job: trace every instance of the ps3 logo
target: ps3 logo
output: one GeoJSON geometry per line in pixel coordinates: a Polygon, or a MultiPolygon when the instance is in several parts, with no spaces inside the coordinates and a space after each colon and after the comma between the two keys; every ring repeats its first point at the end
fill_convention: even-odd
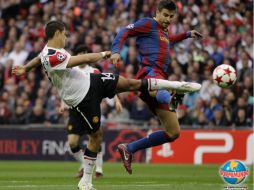
{"type": "MultiPolygon", "coordinates": [[[[224,145],[203,145],[199,146],[195,149],[194,156],[194,164],[202,164],[203,162],[203,155],[207,153],[229,153],[233,148],[234,144],[234,140],[231,134],[229,133],[224,133],[218,132],[220,133],[215,132],[213,133],[199,132],[194,134],[194,139],[199,140],[213,140],[217,141],[220,140],[224,141],[224,145]]],[[[247,137],[246,142],[246,159],[242,161],[247,164],[252,164],[253,162],[253,146],[254,134],[252,133],[247,137]]]]}

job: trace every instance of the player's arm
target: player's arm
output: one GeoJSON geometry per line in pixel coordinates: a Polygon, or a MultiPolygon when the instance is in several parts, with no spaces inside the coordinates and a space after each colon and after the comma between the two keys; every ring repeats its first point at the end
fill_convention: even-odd
{"type": "Polygon", "coordinates": [[[184,40],[188,38],[202,38],[202,34],[201,34],[195,30],[194,30],[187,32],[176,35],[171,36],[170,35],[169,40],[171,44],[172,47],[175,43],[176,43],[184,40]]]}
{"type": "Polygon", "coordinates": [[[68,68],[69,68],[85,64],[90,64],[101,60],[110,57],[111,53],[111,51],[104,51],[106,52],[94,53],[90,53],[84,54],[73,56],[71,56],[68,62],[67,67],[68,68]]]}
{"type": "Polygon", "coordinates": [[[31,60],[25,65],[21,65],[13,66],[12,70],[12,74],[14,74],[18,76],[24,75],[24,74],[28,72],[32,69],[40,65],[41,63],[40,58],[38,57],[36,57],[31,60]]]}
{"type": "Polygon", "coordinates": [[[120,100],[116,94],[114,97],[115,104],[115,108],[118,113],[121,112],[122,112],[123,108],[123,107],[120,100]]]}
{"type": "Polygon", "coordinates": [[[58,111],[60,111],[58,112],[62,114],[64,111],[69,109],[69,106],[65,104],[63,100],[61,100],[61,103],[58,111]]]}
{"type": "Polygon", "coordinates": [[[117,64],[118,61],[120,61],[120,52],[127,38],[137,36],[142,35],[146,33],[149,33],[151,29],[151,26],[152,24],[150,19],[140,19],[140,20],[133,24],[130,24],[126,27],[120,30],[117,34],[112,43],[112,52],[111,61],[113,64],[117,64]]]}

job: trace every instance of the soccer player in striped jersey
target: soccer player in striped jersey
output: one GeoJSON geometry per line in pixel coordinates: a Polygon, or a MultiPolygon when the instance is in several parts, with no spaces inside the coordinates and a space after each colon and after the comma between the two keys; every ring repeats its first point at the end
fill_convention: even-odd
{"type": "MultiPolygon", "coordinates": [[[[174,36],[169,35],[167,28],[174,18],[176,14],[177,10],[176,4],[170,0],[161,0],[158,4],[155,17],[151,18],[143,18],[119,31],[112,43],[112,54],[111,59],[112,63],[116,65],[120,59],[120,52],[127,38],[132,37],[136,37],[136,44],[139,55],[139,60],[142,67],[137,74],[137,79],[163,79],[167,80],[170,67],[170,62],[169,51],[171,46],[178,42],[188,38],[201,38],[202,36],[200,33],[194,30],[190,31],[174,36]]],[[[161,123],[165,130],[156,131],[145,138],[126,144],[122,144],[118,145],[118,150],[121,156],[125,168],[130,175],[132,172],[131,163],[133,155],[136,151],[163,144],[168,142],[172,142],[178,138],[180,134],[180,128],[175,111],[179,102],[183,99],[183,92],[178,90],[172,94],[167,90],[158,90],[156,91],[148,92],[148,91],[140,93],[140,98],[145,101],[153,113],[157,115],[161,123]]]]}

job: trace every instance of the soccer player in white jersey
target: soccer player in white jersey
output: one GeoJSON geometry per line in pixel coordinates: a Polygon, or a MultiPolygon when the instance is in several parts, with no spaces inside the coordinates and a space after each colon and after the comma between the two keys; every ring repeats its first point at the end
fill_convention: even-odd
{"type": "MultiPolygon", "coordinates": [[[[78,173],[77,172],[76,177],[81,178],[83,175],[84,171],[83,166],[85,165],[83,157],[83,151],[80,146],[79,144],[79,140],[82,135],[84,135],[84,130],[82,130],[82,126],[78,125],[75,123],[69,123],[66,129],[67,129],[68,135],[68,143],[70,147],[71,152],[74,158],[79,162],[80,162],[80,169],[78,173]]],[[[102,149],[101,147],[99,151],[97,154],[97,158],[95,164],[95,178],[99,178],[103,177],[103,167],[102,169],[103,161],[103,154],[102,149]]],[[[85,65],[80,65],[79,68],[84,72],[99,74],[102,72],[99,69],[94,67],[94,65],[90,65],[84,64],[85,65]]],[[[73,51],[73,55],[76,55],[90,53],[92,52],[84,45],[80,45],[73,51]]],[[[116,94],[114,97],[115,108],[119,113],[122,109],[122,105],[120,101],[117,96],[116,94]]],[[[60,111],[63,112],[64,110],[69,108],[62,100],[60,111]]]]}
{"type": "Polygon", "coordinates": [[[127,79],[118,75],[110,73],[93,74],[81,72],[80,69],[74,67],[85,63],[87,64],[96,62],[110,56],[111,52],[109,51],[72,56],[64,49],[66,37],[65,25],[59,21],[51,21],[46,25],[45,32],[47,40],[47,44],[42,51],[39,56],[33,59],[25,65],[13,66],[12,73],[18,76],[22,75],[41,64],[47,74],[50,81],[57,89],[62,100],[71,108],[70,117],[70,123],[79,123],[83,126],[83,130],[88,134],[88,143],[83,156],[85,165],[84,170],[85,172],[78,185],[79,190],[94,190],[92,183],[92,176],[96,158],[102,142],[102,130],[100,127],[100,104],[102,99],[106,97],[112,98],[117,93],[128,91],[147,91],[164,89],[173,90],[179,90],[183,92],[192,92],[200,90],[201,85],[196,83],[176,82],[158,79],[143,79],[139,80],[131,79],[127,79]]]}

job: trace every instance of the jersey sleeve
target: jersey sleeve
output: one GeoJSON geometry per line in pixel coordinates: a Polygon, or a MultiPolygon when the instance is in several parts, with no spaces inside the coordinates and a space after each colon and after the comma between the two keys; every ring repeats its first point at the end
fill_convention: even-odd
{"type": "Polygon", "coordinates": [[[150,19],[144,18],[146,19],[141,19],[134,23],[135,24],[130,24],[126,27],[120,30],[114,39],[112,43],[112,53],[119,53],[125,42],[127,38],[141,35],[145,33],[149,33],[151,29],[152,24],[151,19],[150,19]]]}
{"type": "Polygon", "coordinates": [[[53,70],[62,70],[66,69],[66,68],[71,56],[67,51],[63,50],[54,50],[56,51],[48,54],[48,58],[50,65],[53,70]]]}
{"type": "Polygon", "coordinates": [[[189,32],[185,32],[177,35],[173,35],[169,36],[170,45],[172,48],[175,44],[184,40],[191,37],[191,34],[189,32]]]}
{"type": "Polygon", "coordinates": [[[95,74],[101,74],[101,71],[99,69],[95,68],[93,72],[95,74]]]}

